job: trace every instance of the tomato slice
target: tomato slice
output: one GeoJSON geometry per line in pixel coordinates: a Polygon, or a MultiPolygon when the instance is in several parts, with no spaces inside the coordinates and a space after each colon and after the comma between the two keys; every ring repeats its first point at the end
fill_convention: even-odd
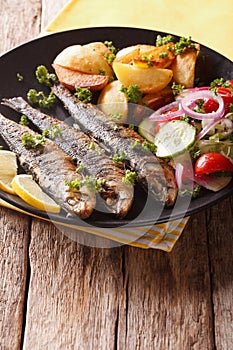
{"type": "Polygon", "coordinates": [[[206,174],[210,174],[218,172],[233,172],[233,164],[230,159],[220,153],[209,152],[211,153],[206,153],[200,156],[197,160],[195,164],[195,174],[199,175],[206,174]]]}
{"type": "Polygon", "coordinates": [[[209,113],[217,111],[217,110],[219,106],[218,102],[213,99],[208,99],[205,103],[204,108],[206,113],[209,113]]]}

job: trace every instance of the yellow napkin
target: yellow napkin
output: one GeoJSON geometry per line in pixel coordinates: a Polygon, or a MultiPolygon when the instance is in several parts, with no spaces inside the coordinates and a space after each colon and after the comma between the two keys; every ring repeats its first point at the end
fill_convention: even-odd
{"type": "Polygon", "coordinates": [[[209,47],[221,53],[225,56],[233,60],[233,50],[231,41],[231,37],[233,32],[233,0],[196,0],[192,1],[188,0],[119,0],[115,1],[97,0],[71,0],[46,28],[46,32],[51,33],[71,29],[100,26],[118,26],[137,27],[156,30],[187,37],[191,36],[193,40],[209,47]]]}

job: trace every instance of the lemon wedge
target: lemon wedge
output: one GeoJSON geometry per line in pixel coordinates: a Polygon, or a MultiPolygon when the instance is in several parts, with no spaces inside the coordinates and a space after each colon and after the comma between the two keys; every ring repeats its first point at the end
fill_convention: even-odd
{"type": "Polygon", "coordinates": [[[60,211],[60,206],[44,192],[42,190],[38,184],[34,181],[31,175],[21,174],[19,174],[14,177],[11,183],[11,185],[17,195],[30,205],[40,210],[49,212],[54,213],[59,213],[60,211]]]}
{"type": "Polygon", "coordinates": [[[17,173],[17,161],[16,154],[13,152],[6,150],[0,150],[0,189],[6,192],[11,194],[15,194],[15,192],[11,186],[11,182],[17,173]]]}

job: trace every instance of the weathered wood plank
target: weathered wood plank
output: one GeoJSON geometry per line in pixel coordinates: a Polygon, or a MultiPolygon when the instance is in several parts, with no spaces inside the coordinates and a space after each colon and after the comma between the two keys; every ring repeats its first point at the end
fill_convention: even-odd
{"type": "Polygon", "coordinates": [[[131,248],[125,249],[125,267],[126,273],[125,280],[127,300],[126,325],[126,331],[119,331],[118,344],[118,349],[197,349],[213,349],[212,314],[211,295],[209,275],[208,252],[206,238],[204,213],[193,217],[188,224],[177,245],[170,254],[157,251],[143,251],[131,248]]]}
{"type": "Polygon", "coordinates": [[[216,349],[218,350],[233,349],[233,271],[232,269],[233,263],[233,199],[232,197],[220,204],[212,207],[207,213],[207,217],[208,221],[207,225],[208,229],[211,272],[214,312],[215,317],[214,319],[215,333],[216,349]]]}
{"type": "Polygon", "coordinates": [[[86,247],[72,241],[49,223],[33,220],[30,249],[31,276],[29,290],[24,349],[74,349],[169,349],[213,349],[212,310],[206,232],[198,229],[205,224],[205,213],[192,218],[179,242],[172,253],[168,254],[162,252],[150,250],[149,251],[127,247],[108,249],[101,249],[86,247]]]}
{"type": "Polygon", "coordinates": [[[71,240],[49,223],[41,225],[41,221],[33,220],[30,248],[31,277],[29,289],[27,317],[25,335],[24,349],[99,349],[114,349],[115,337],[115,330],[118,318],[119,301],[122,297],[123,285],[122,270],[121,249],[95,249],[83,246],[71,240]]]}
{"type": "Polygon", "coordinates": [[[1,34],[0,51],[2,52],[6,51],[12,48],[37,36],[40,31],[41,11],[41,5],[39,0],[26,1],[12,0],[6,0],[1,2],[1,13],[3,14],[0,19],[0,36],[1,34]]]}
{"type": "Polygon", "coordinates": [[[0,349],[18,349],[20,348],[25,298],[26,281],[28,260],[28,243],[29,221],[25,220],[25,216],[21,214],[15,214],[14,212],[4,208],[0,208],[0,274],[1,278],[0,287],[0,349]]]}
{"type": "MultiPolygon", "coordinates": [[[[8,209],[0,208],[0,273],[1,277],[0,288],[0,348],[3,349],[11,350],[20,348],[23,319],[28,259],[28,245],[30,226],[30,218],[8,209]]],[[[1,2],[0,33],[1,38],[0,45],[0,52],[2,53],[28,40],[37,35],[39,31],[41,10],[40,5],[40,1],[28,1],[8,0],[1,2]]]]}

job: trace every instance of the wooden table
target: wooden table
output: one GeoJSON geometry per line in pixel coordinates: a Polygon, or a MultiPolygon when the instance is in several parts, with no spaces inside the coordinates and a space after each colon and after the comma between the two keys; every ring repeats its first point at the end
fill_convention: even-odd
{"type": "MultiPolygon", "coordinates": [[[[110,249],[94,248],[83,246],[71,240],[50,223],[21,214],[5,208],[0,208],[0,349],[4,350],[23,349],[27,350],[50,349],[107,350],[111,349],[128,350],[142,349],[171,350],[205,350],[209,349],[228,350],[233,349],[233,262],[232,254],[233,244],[232,210],[233,198],[230,198],[191,218],[181,237],[171,253],[154,250],[145,250],[124,246],[110,249]]],[[[67,0],[22,0],[1,1],[0,34],[1,32],[0,51],[4,52],[21,43],[36,37],[44,27],[63,6],[67,0]]]]}

